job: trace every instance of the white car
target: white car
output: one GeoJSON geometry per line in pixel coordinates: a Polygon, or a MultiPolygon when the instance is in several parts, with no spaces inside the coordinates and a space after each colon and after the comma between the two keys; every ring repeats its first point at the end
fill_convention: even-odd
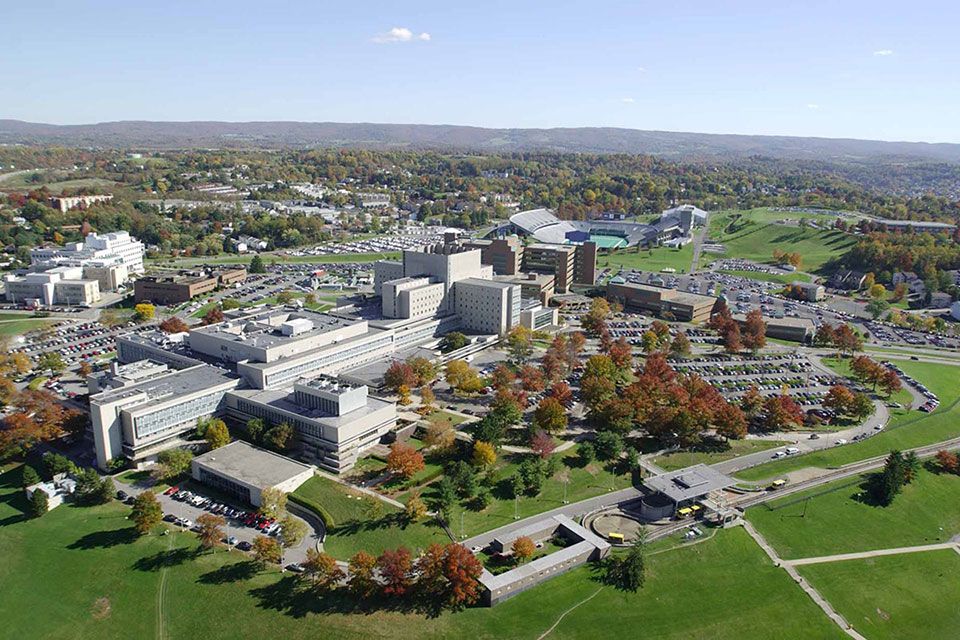
{"type": "Polygon", "coordinates": [[[786,455],[793,455],[799,453],[799,448],[795,447],[789,447],[784,450],[786,455]]]}
{"type": "Polygon", "coordinates": [[[773,459],[778,459],[786,457],[788,455],[783,451],[776,451],[772,456],[773,459]]]}
{"type": "Polygon", "coordinates": [[[848,441],[846,439],[842,438],[838,439],[835,442],[836,445],[843,445],[848,443],[848,441]]]}

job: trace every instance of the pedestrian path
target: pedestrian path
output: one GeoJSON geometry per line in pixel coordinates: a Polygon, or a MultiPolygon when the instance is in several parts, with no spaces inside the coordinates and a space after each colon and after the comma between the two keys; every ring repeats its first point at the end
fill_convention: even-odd
{"type": "Polygon", "coordinates": [[[883,549],[862,552],[830,555],[826,556],[804,558],[792,560],[783,560],[782,563],[794,566],[798,566],[878,557],[883,556],[916,553],[938,550],[953,550],[960,553],[960,545],[956,542],[946,542],[933,544],[883,549]]]}
{"type": "Polygon", "coordinates": [[[867,639],[850,626],[848,622],[837,612],[823,596],[798,573],[792,564],[781,559],[776,552],[753,526],[749,521],[744,520],[743,525],[747,532],[768,556],[775,565],[784,569],[824,613],[849,636],[858,640],[865,640],[867,639]]]}

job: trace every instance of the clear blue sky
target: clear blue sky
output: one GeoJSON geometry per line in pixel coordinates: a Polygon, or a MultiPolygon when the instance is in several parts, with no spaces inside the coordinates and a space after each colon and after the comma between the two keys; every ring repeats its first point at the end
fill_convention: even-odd
{"type": "Polygon", "coordinates": [[[960,143],[960,7],[954,2],[898,1],[607,2],[461,1],[416,2],[170,1],[33,1],[4,6],[0,80],[4,89],[0,117],[55,123],[81,123],[128,119],[171,120],[279,120],[461,124],[500,127],[605,126],[720,133],[779,134],[960,143]]]}

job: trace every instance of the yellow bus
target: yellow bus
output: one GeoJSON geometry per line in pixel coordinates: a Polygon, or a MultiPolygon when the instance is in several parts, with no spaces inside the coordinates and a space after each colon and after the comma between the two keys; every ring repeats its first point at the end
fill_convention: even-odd
{"type": "Polygon", "coordinates": [[[620,543],[624,542],[624,535],[616,532],[611,532],[613,533],[608,534],[608,539],[614,542],[620,543]]]}

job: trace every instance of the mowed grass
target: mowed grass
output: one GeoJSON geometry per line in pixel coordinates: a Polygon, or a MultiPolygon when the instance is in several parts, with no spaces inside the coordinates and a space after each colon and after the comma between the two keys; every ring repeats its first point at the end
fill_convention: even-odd
{"type": "Polygon", "coordinates": [[[39,319],[20,314],[8,314],[0,313],[0,335],[6,335],[11,336],[18,335],[22,335],[34,330],[41,329],[57,321],[53,319],[39,319]]]}
{"type": "Polygon", "coordinates": [[[770,440],[752,440],[732,440],[727,443],[727,448],[713,447],[672,452],[655,458],[652,462],[666,471],[670,471],[687,467],[697,464],[713,464],[741,456],[778,447],[789,443],[784,441],[770,440]]]}
{"type": "Polygon", "coordinates": [[[748,509],[747,517],[783,558],[792,559],[945,542],[960,531],[960,476],[935,473],[925,468],[887,507],[876,506],[863,494],[869,474],[841,480],[748,509]]]}
{"type": "Polygon", "coordinates": [[[804,566],[797,569],[859,633],[872,640],[926,640],[956,638],[960,624],[960,556],[951,549],[804,566]]]}
{"type": "Polygon", "coordinates": [[[92,508],[61,507],[36,520],[25,519],[21,512],[27,506],[8,474],[0,476],[0,577],[4,585],[0,597],[1,637],[95,639],[168,637],[216,640],[274,637],[308,640],[319,637],[332,639],[389,638],[394,640],[456,638],[535,640],[565,613],[599,591],[589,603],[574,609],[558,623],[550,638],[581,639],[623,636],[623,629],[643,629],[643,637],[757,640],[788,637],[821,638],[843,637],[780,569],[775,568],[742,530],[723,531],[705,543],[650,556],[646,588],[633,595],[602,587],[589,567],[574,570],[492,609],[477,608],[431,617],[344,596],[323,597],[301,586],[293,574],[255,568],[240,552],[197,553],[196,537],[188,533],[132,537],[125,507],[116,503],[92,508]]]}
{"type": "Polygon", "coordinates": [[[433,520],[428,518],[416,523],[407,523],[403,513],[400,509],[321,476],[315,476],[295,490],[295,494],[313,501],[323,506],[334,520],[335,526],[327,532],[324,549],[338,559],[346,560],[360,550],[376,555],[387,549],[405,546],[415,554],[434,542],[442,544],[449,542],[449,537],[433,520]]]}
{"type": "MultiPolygon", "coordinates": [[[[774,211],[763,208],[751,210],[719,212],[711,216],[709,239],[724,244],[727,252],[722,257],[737,257],[770,264],[775,249],[791,252],[798,252],[803,256],[802,270],[814,273],[830,260],[843,254],[855,244],[855,238],[842,232],[777,224],[777,220],[807,218],[831,224],[834,218],[829,216],[774,211]]],[[[701,264],[706,264],[718,258],[717,254],[704,254],[701,258],[701,264]]]]}
{"type": "Polygon", "coordinates": [[[765,463],[736,473],[737,478],[749,481],[761,481],[807,467],[834,468],[865,459],[886,454],[893,449],[908,449],[933,443],[960,436],[960,368],[952,365],[909,361],[897,361],[898,365],[908,374],[923,383],[939,397],[941,404],[935,412],[929,414],[901,409],[890,409],[891,420],[883,432],[863,441],[765,463]]]}
{"type": "Polygon", "coordinates": [[[678,273],[689,273],[693,257],[693,246],[691,242],[678,250],[667,247],[655,247],[651,249],[642,249],[638,252],[636,248],[624,249],[598,256],[597,263],[598,268],[613,268],[615,272],[618,267],[647,271],[658,272],[665,268],[673,268],[678,273]]]}

